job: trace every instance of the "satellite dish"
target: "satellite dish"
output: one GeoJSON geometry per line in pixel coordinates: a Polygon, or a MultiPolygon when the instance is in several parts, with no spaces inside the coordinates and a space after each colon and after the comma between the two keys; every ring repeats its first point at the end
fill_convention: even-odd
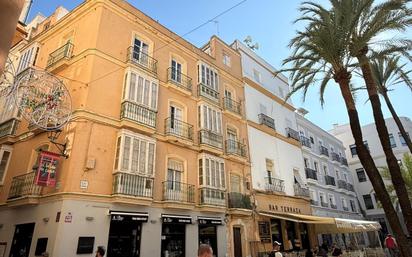
{"type": "Polygon", "coordinates": [[[244,40],[245,43],[249,43],[252,42],[252,39],[250,35],[248,35],[244,40]]]}
{"type": "Polygon", "coordinates": [[[255,43],[254,47],[253,45],[253,49],[254,49],[258,50],[259,48],[259,44],[258,43],[255,43]]]}

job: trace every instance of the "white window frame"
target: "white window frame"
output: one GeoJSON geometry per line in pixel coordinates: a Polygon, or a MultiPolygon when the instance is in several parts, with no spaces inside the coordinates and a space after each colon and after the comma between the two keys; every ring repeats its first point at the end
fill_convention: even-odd
{"type": "Polygon", "coordinates": [[[8,152],[10,153],[7,161],[5,167],[2,178],[1,176],[0,178],[0,185],[3,185],[4,181],[6,177],[9,165],[11,160],[13,149],[13,147],[6,145],[2,145],[0,148],[0,162],[3,158],[4,152],[8,152]]]}
{"type": "Polygon", "coordinates": [[[206,86],[218,92],[219,92],[219,74],[216,69],[213,68],[209,65],[203,62],[199,62],[201,63],[198,63],[198,83],[201,83],[206,86]]]}
{"type": "Polygon", "coordinates": [[[309,189],[310,194],[310,198],[314,201],[318,201],[319,198],[315,190],[309,189]]]}
{"type": "Polygon", "coordinates": [[[325,203],[326,202],[322,202],[321,197],[322,195],[325,201],[326,200],[327,200],[326,203],[329,204],[329,200],[326,198],[326,194],[324,192],[320,191],[318,192],[320,205],[321,203],[325,203]]]}
{"type": "Polygon", "coordinates": [[[227,67],[231,67],[231,58],[229,54],[228,56],[228,54],[224,52],[223,55],[222,60],[224,65],[229,66],[227,67]]]}
{"type": "Polygon", "coordinates": [[[261,83],[261,74],[258,70],[254,69],[253,70],[253,77],[256,82],[261,83]]]}
{"type": "Polygon", "coordinates": [[[35,43],[23,51],[22,52],[20,56],[18,65],[16,70],[16,74],[18,74],[28,68],[33,66],[37,57],[40,47],[38,43],[35,43]]]}
{"type": "Polygon", "coordinates": [[[226,171],[224,170],[226,169],[224,159],[212,155],[206,154],[201,154],[198,159],[198,164],[200,159],[201,161],[202,159],[202,167],[198,167],[200,168],[202,173],[201,175],[199,170],[199,187],[202,188],[209,188],[214,189],[225,190],[227,187],[226,171]],[[219,171],[217,172],[218,176],[219,177],[214,176],[215,178],[215,186],[213,186],[212,181],[212,169],[210,165],[211,161],[213,161],[218,163],[219,171]],[[209,170],[206,169],[207,164],[206,160],[208,160],[209,170]],[[200,176],[202,176],[202,180],[200,183],[200,176]],[[209,181],[209,184],[206,182],[209,181]],[[223,170],[222,172],[222,168],[223,166],[223,170]],[[209,177],[209,179],[206,178],[209,177]]]}
{"type": "Polygon", "coordinates": [[[123,96],[123,101],[129,101],[148,108],[157,112],[158,106],[159,84],[157,79],[156,79],[135,69],[130,68],[126,70],[125,80],[125,84],[123,96]],[[135,82],[133,91],[131,94],[131,89],[132,83],[131,83],[133,74],[135,77],[135,82]],[[140,81],[142,81],[141,88],[142,86],[140,99],[137,99],[139,95],[139,87],[140,81]],[[149,99],[145,100],[145,96],[147,94],[148,98],[149,99]],[[149,84],[147,89],[147,83],[149,84]]]}
{"type": "Polygon", "coordinates": [[[342,209],[344,207],[348,208],[348,204],[346,198],[345,197],[341,197],[342,209]]]}
{"type": "Polygon", "coordinates": [[[336,202],[335,195],[328,193],[328,203],[331,204],[330,199],[332,199],[332,204],[336,206],[336,202]]]}
{"type": "Polygon", "coordinates": [[[223,135],[222,121],[222,113],[220,109],[214,107],[207,104],[200,104],[198,108],[200,116],[199,122],[200,128],[203,129],[209,130],[216,133],[220,135],[223,135]],[[205,113],[206,110],[206,115],[205,113]]]}

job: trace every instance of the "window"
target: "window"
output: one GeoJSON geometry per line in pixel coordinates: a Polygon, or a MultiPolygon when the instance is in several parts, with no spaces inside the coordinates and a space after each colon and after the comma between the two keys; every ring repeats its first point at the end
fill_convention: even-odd
{"type": "Polygon", "coordinates": [[[266,158],[266,168],[268,180],[269,184],[272,184],[273,173],[274,165],[273,160],[269,159],[266,158]]]}
{"type": "Polygon", "coordinates": [[[317,201],[317,198],[316,191],[312,190],[310,190],[310,196],[311,200],[316,201],[317,201]]]}
{"type": "Polygon", "coordinates": [[[336,201],[334,195],[330,194],[328,194],[329,202],[331,205],[336,205],[336,201]]]}
{"type": "Polygon", "coordinates": [[[305,168],[309,168],[309,162],[307,158],[304,158],[304,164],[305,168]]]}
{"type": "Polygon", "coordinates": [[[335,171],[336,175],[336,179],[339,180],[340,178],[340,174],[338,170],[335,171]]]}
{"type": "Polygon", "coordinates": [[[396,146],[396,142],[394,137],[392,133],[390,133],[389,136],[390,143],[392,148],[395,148],[396,146]]]}
{"type": "Polygon", "coordinates": [[[45,23],[43,27],[43,31],[44,31],[50,28],[51,22],[49,21],[45,23]]]}
{"type": "Polygon", "coordinates": [[[230,56],[224,53],[223,54],[223,62],[226,66],[230,67],[231,65],[231,60],[230,56]]]}
{"type": "Polygon", "coordinates": [[[363,195],[363,199],[365,204],[365,208],[368,209],[374,209],[374,204],[373,206],[372,198],[370,194],[366,194],[368,195],[363,195]]]}
{"type": "Polygon", "coordinates": [[[357,155],[356,145],[354,144],[353,144],[349,146],[351,153],[352,157],[356,155],[357,155]]]}
{"type": "Polygon", "coordinates": [[[236,192],[240,193],[241,191],[241,180],[240,176],[235,174],[231,174],[230,177],[230,188],[231,192],[236,192]]]}
{"type": "Polygon", "coordinates": [[[357,212],[357,210],[356,205],[354,200],[350,200],[351,210],[353,212],[357,212]]]}
{"type": "Polygon", "coordinates": [[[167,185],[168,189],[180,190],[183,176],[184,169],[184,165],[182,161],[175,159],[168,159],[167,179],[167,185]]]}
{"type": "Polygon", "coordinates": [[[182,67],[181,63],[177,62],[176,60],[172,59],[171,64],[171,73],[170,78],[174,81],[178,83],[182,83],[182,75],[181,77],[182,71],[182,67]]]}
{"type": "Polygon", "coordinates": [[[1,110],[0,111],[0,123],[2,123],[12,118],[17,116],[18,112],[18,109],[14,102],[14,97],[1,97],[0,100],[0,106],[2,106],[1,110]]]}
{"type": "Polygon", "coordinates": [[[310,140],[311,144],[314,144],[314,139],[311,135],[310,137],[310,140]]]}
{"type": "Polygon", "coordinates": [[[218,91],[219,89],[219,83],[218,74],[215,70],[211,68],[207,65],[202,63],[198,65],[198,82],[203,84],[210,88],[215,89],[213,90],[218,91]]]}
{"type": "Polygon", "coordinates": [[[133,48],[133,59],[138,62],[146,66],[147,66],[149,61],[148,58],[149,45],[141,40],[137,38],[134,39],[133,48]]]}
{"type": "Polygon", "coordinates": [[[321,203],[326,203],[327,205],[327,201],[324,193],[323,192],[319,192],[319,199],[321,203]]]}
{"type": "Polygon", "coordinates": [[[328,170],[326,165],[323,166],[323,171],[325,176],[328,175],[328,170]]]}
{"type": "Polygon", "coordinates": [[[356,169],[356,171],[358,179],[359,182],[363,182],[367,181],[366,175],[364,170],[363,168],[360,168],[356,169]]]}
{"type": "Polygon", "coordinates": [[[347,200],[343,197],[342,196],[341,201],[342,206],[345,210],[348,206],[347,205],[347,200]]]}
{"type": "Polygon", "coordinates": [[[126,85],[125,100],[127,100],[150,108],[154,110],[157,110],[158,87],[157,83],[146,77],[141,75],[134,71],[129,71],[129,76],[127,76],[128,81],[126,85]]]}
{"type": "Polygon", "coordinates": [[[11,155],[12,149],[11,147],[7,146],[2,146],[0,149],[0,184],[3,184],[4,182],[5,177],[6,173],[9,163],[11,155]]]}
{"type": "Polygon", "coordinates": [[[35,45],[23,51],[20,57],[18,66],[17,67],[16,74],[18,74],[23,71],[27,68],[32,66],[34,65],[38,54],[39,48],[37,45],[35,45]]]}
{"type": "Polygon", "coordinates": [[[254,79],[255,81],[260,83],[261,81],[261,76],[260,72],[254,69],[253,68],[253,73],[254,79]]]}
{"type": "Polygon", "coordinates": [[[204,155],[199,161],[199,185],[202,186],[223,189],[226,187],[225,176],[224,165],[224,161],[220,158],[215,157],[210,155],[204,155]]]}
{"type": "Polygon", "coordinates": [[[209,130],[219,134],[222,134],[222,115],[220,110],[203,104],[199,106],[200,119],[199,120],[200,124],[200,128],[209,130]]]}
{"type": "MultiPolygon", "coordinates": [[[[402,146],[407,146],[406,140],[404,138],[400,132],[398,132],[398,135],[402,146]]],[[[408,131],[406,134],[408,138],[410,138],[409,135],[408,131]]]]}
{"type": "Polygon", "coordinates": [[[317,173],[318,171],[318,162],[314,161],[314,168],[317,173]]]}
{"type": "Polygon", "coordinates": [[[116,158],[115,165],[116,165],[115,169],[121,171],[132,173],[136,173],[153,176],[154,175],[155,153],[155,141],[151,139],[135,133],[127,131],[123,131],[118,138],[117,145],[116,158]]]}

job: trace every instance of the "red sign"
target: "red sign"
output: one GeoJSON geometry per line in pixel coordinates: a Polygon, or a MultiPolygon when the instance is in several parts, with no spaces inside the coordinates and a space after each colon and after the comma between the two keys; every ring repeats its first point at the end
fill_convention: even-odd
{"type": "Polygon", "coordinates": [[[55,153],[45,151],[41,151],[43,152],[40,152],[39,160],[39,164],[36,176],[35,184],[42,186],[47,186],[54,187],[56,183],[56,171],[60,155],[59,155],[55,153]]]}

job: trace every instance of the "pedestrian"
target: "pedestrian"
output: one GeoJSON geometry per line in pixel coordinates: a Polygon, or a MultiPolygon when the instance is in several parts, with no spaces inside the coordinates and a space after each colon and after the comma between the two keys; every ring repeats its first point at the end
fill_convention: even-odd
{"type": "Polygon", "coordinates": [[[213,250],[210,245],[206,244],[201,244],[198,249],[198,257],[213,257],[213,250]]]}
{"type": "Polygon", "coordinates": [[[391,234],[388,234],[384,242],[385,246],[388,250],[391,257],[396,257],[397,255],[397,250],[398,246],[396,241],[394,237],[393,238],[391,234]]]}
{"type": "Polygon", "coordinates": [[[339,257],[343,255],[341,254],[343,254],[341,249],[335,244],[334,243],[332,250],[332,256],[336,256],[339,257]]]}
{"type": "Polygon", "coordinates": [[[105,250],[103,246],[98,246],[96,253],[96,257],[103,257],[105,254],[105,250]]]}
{"type": "Polygon", "coordinates": [[[281,242],[280,244],[278,241],[274,241],[273,246],[273,250],[270,252],[269,257],[283,257],[282,253],[280,251],[281,242]]]}
{"type": "Polygon", "coordinates": [[[328,253],[328,247],[326,243],[324,241],[320,247],[319,248],[319,252],[318,250],[317,256],[327,257],[328,253]]]}
{"type": "Polygon", "coordinates": [[[315,249],[308,248],[310,249],[307,249],[305,256],[306,257],[315,257],[315,249]]]}

